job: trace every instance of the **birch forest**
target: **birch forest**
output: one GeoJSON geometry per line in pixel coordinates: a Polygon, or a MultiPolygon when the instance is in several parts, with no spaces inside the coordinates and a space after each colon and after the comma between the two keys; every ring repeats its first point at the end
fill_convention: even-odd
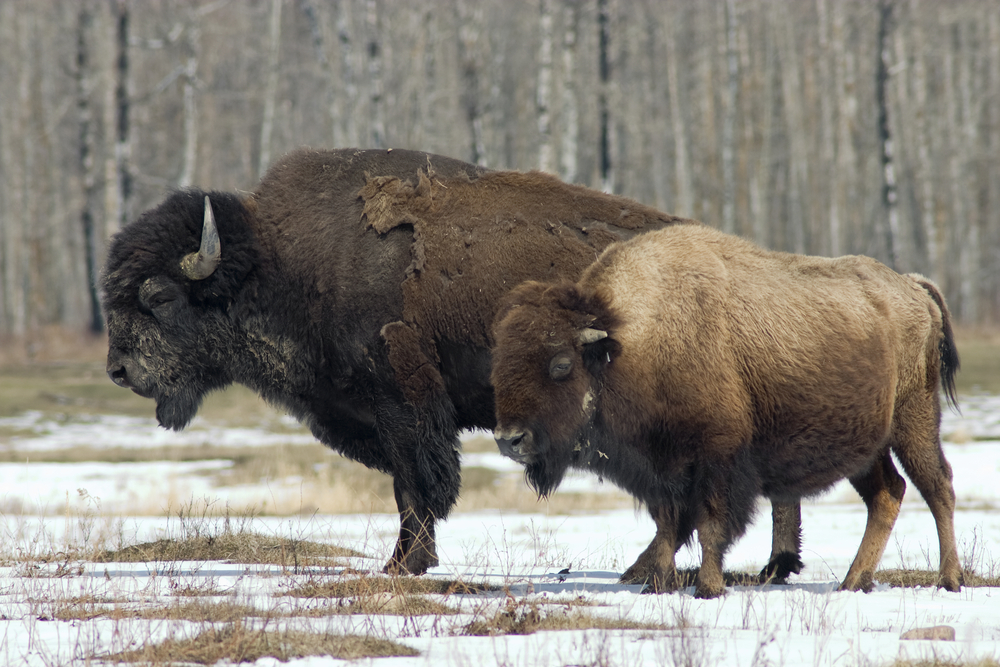
{"type": "Polygon", "coordinates": [[[0,2],[0,334],[10,339],[52,327],[100,332],[103,325],[95,283],[111,235],[178,187],[250,191],[271,162],[294,146],[411,148],[441,153],[497,169],[540,169],[746,236],[770,248],[824,255],[869,254],[901,271],[923,273],[942,285],[955,317],[966,325],[991,325],[1000,321],[1000,3],[989,0],[4,0],[0,2]]]}

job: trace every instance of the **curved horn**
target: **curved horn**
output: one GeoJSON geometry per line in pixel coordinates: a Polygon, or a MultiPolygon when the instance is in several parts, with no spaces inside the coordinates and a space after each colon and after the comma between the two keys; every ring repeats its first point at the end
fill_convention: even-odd
{"type": "Polygon", "coordinates": [[[606,331],[589,328],[584,328],[577,333],[577,340],[584,345],[593,343],[597,341],[608,337],[608,333],[606,331]]]}
{"type": "Polygon", "coordinates": [[[221,246],[213,212],[208,195],[205,195],[205,209],[203,227],[200,247],[198,251],[187,255],[182,259],[180,264],[182,272],[191,280],[202,280],[208,278],[216,269],[221,260],[221,246]]]}

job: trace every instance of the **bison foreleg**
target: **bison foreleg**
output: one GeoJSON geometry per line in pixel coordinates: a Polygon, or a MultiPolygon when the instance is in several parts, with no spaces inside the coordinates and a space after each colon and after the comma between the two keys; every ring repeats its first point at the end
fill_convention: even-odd
{"type": "Polygon", "coordinates": [[[650,507],[649,511],[657,527],[656,535],[634,564],[627,569],[620,578],[620,582],[626,584],[647,584],[643,592],[653,593],[670,592],[679,588],[679,579],[675,565],[675,554],[677,549],[688,540],[693,530],[681,521],[676,507],[664,505],[650,507]]]}
{"type": "Polygon", "coordinates": [[[888,449],[873,464],[868,471],[850,478],[852,484],[862,497],[868,509],[868,518],[865,532],[858,552],[839,590],[863,591],[868,592],[872,590],[874,572],[881,558],[898,514],[906,486],[905,482],[896,469],[888,449]]]}
{"type": "Polygon", "coordinates": [[[394,492],[400,515],[400,534],[392,556],[383,571],[390,574],[408,574],[417,575],[424,574],[429,568],[437,566],[439,562],[436,554],[435,535],[435,518],[427,509],[416,506],[414,499],[403,487],[398,477],[394,477],[394,492]]]}
{"type": "Polygon", "coordinates": [[[800,572],[804,566],[801,560],[801,507],[798,501],[788,503],[772,501],[772,551],[767,565],[763,568],[758,576],[761,583],[784,583],[790,574],[800,572]]]}

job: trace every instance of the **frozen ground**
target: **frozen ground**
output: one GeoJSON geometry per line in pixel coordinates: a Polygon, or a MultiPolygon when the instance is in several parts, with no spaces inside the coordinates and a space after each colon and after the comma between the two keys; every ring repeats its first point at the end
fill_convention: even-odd
{"type": "MultiPolygon", "coordinates": [[[[785,586],[731,587],[720,600],[694,600],[690,589],[673,595],[638,595],[639,587],[617,585],[617,577],[653,537],[652,523],[642,512],[620,511],[574,515],[517,514],[497,511],[457,514],[438,528],[440,565],[429,576],[506,585],[517,601],[584,599],[592,615],[664,625],[666,630],[578,630],[541,632],[524,636],[468,637],[457,634],[471,619],[506,603],[505,593],[442,597],[462,612],[453,616],[346,615],[282,620],[298,626],[392,637],[420,651],[419,657],[373,659],[379,665],[882,665],[900,658],[972,661],[985,657],[1000,661],[1000,588],[966,588],[958,594],[928,589],[892,589],[882,584],[871,594],[835,592],[861,540],[866,512],[849,486],[842,485],[803,506],[805,571],[785,586]],[[901,641],[903,631],[944,624],[956,630],[955,642],[901,641]]],[[[0,489],[8,502],[15,496],[30,501],[26,506],[64,506],[67,494],[75,494],[76,512],[55,516],[20,515],[0,517],[7,552],[85,541],[103,519],[96,510],[127,515],[114,529],[129,543],[169,536],[177,530],[167,519],[128,516],[127,507],[157,494],[243,500],[255,493],[295,493],[296,480],[270,480],[266,489],[205,487],[202,472],[228,461],[140,464],[30,464],[30,452],[79,444],[129,446],[227,439],[248,445],[271,437],[266,430],[217,430],[204,423],[181,435],[158,430],[149,420],[46,422],[38,415],[22,415],[24,435],[12,443],[27,462],[0,465],[0,489]]],[[[177,587],[213,587],[224,595],[267,609],[276,606],[274,594],[305,580],[329,577],[323,573],[291,573],[275,566],[248,566],[219,563],[87,564],[67,577],[25,577],[24,567],[0,568],[0,664],[70,664],[135,641],[155,641],[174,633],[192,633],[197,623],[110,619],[54,621],[48,613],[58,600],[88,595],[143,604],[169,596],[177,587]]],[[[953,467],[959,503],[956,522],[960,556],[980,573],[1000,574],[1000,398],[981,396],[962,398],[963,415],[945,414],[946,453],[953,467]]],[[[256,531],[350,546],[372,557],[354,562],[357,568],[377,569],[389,555],[397,527],[396,516],[375,514],[254,519],[256,531]]],[[[911,485],[881,567],[937,568],[937,538],[929,512],[911,485]]],[[[770,552],[770,521],[765,503],[756,523],[728,554],[726,568],[758,570],[770,552]]],[[[471,454],[467,462],[520,476],[518,468],[494,454],[471,454]]],[[[575,488],[606,492],[592,477],[569,480],[575,488]]],[[[687,547],[679,553],[680,566],[696,566],[699,554],[687,547]]],[[[294,664],[329,665],[341,662],[322,657],[304,659],[294,664]]],[[[54,574],[57,565],[42,565],[42,574],[54,574]]]]}

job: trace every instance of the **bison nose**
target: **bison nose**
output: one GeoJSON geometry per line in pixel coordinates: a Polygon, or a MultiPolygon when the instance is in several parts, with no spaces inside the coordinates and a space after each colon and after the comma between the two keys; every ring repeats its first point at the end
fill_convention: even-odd
{"type": "Polygon", "coordinates": [[[133,386],[129,380],[127,371],[123,365],[109,363],[107,369],[107,373],[110,379],[117,385],[123,388],[131,388],[133,386]]]}
{"type": "Polygon", "coordinates": [[[504,431],[495,431],[494,436],[501,454],[516,461],[521,462],[527,457],[523,449],[526,438],[526,434],[522,432],[504,431]]]}

